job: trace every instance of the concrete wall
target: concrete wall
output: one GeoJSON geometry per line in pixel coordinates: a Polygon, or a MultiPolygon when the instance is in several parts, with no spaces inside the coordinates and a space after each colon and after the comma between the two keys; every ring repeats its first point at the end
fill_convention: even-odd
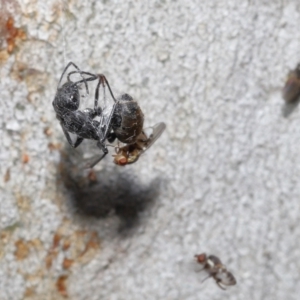
{"type": "Polygon", "coordinates": [[[299,299],[300,289],[299,212],[300,206],[300,159],[298,146],[300,137],[299,106],[284,104],[280,93],[287,74],[300,61],[300,4],[298,0],[250,1],[190,1],[33,1],[1,0],[0,63],[1,126],[0,169],[0,299],[118,299],[274,299],[299,299]],[[89,151],[91,143],[82,144],[81,151],[73,151],[67,144],[51,105],[62,70],[69,60],[85,70],[105,74],[114,89],[127,92],[137,99],[145,115],[145,127],[161,121],[167,122],[167,129],[153,147],[135,164],[123,168],[112,165],[113,148],[92,174],[80,168],[82,152],[89,151]],[[195,272],[193,255],[202,252],[219,256],[236,278],[238,284],[224,292],[218,288],[212,278],[201,284],[204,274],[195,272]]]}

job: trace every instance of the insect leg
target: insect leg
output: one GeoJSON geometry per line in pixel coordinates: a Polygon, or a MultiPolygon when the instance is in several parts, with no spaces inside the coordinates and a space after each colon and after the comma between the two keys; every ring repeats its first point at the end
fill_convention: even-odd
{"type": "Polygon", "coordinates": [[[98,163],[108,154],[108,150],[105,144],[104,144],[99,141],[97,144],[98,148],[99,148],[103,151],[103,155],[98,158],[93,162],[86,167],[91,168],[92,168],[98,163]]]}
{"type": "Polygon", "coordinates": [[[89,72],[87,72],[79,70],[80,71],[75,71],[69,72],[67,77],[68,81],[71,81],[70,76],[71,78],[71,75],[78,73],[81,75],[83,79],[75,82],[73,83],[76,85],[81,83],[84,82],[86,88],[87,94],[89,94],[89,90],[88,88],[87,81],[92,81],[97,79],[98,77],[98,76],[89,72]],[[85,75],[91,76],[87,78],[86,78],[82,76],[84,74],[85,75]]]}
{"type": "Polygon", "coordinates": [[[76,148],[81,144],[84,139],[80,137],[77,136],[77,138],[74,144],[74,148],[76,148]]]}
{"type": "Polygon", "coordinates": [[[72,147],[74,147],[74,145],[71,138],[69,133],[61,123],[61,126],[67,140],[72,147]]]}
{"type": "Polygon", "coordinates": [[[103,89],[105,89],[105,85],[104,85],[102,77],[99,74],[98,76],[98,83],[95,90],[94,108],[95,109],[97,109],[98,106],[99,94],[100,85],[102,85],[103,89]]]}
{"type": "Polygon", "coordinates": [[[81,74],[81,77],[84,79],[80,81],[73,84],[77,84],[83,82],[84,82],[86,88],[87,94],[89,94],[87,82],[85,81],[95,80],[97,78],[96,75],[94,75],[90,73],[81,71],[77,65],[72,62],[69,62],[65,68],[60,78],[58,85],[58,87],[60,86],[62,79],[67,70],[71,65],[78,70],[74,72],[74,71],[69,73],[67,79],[68,77],[68,81],[70,81],[70,74],[76,73],[76,72],[81,74]],[[85,79],[82,74],[84,73],[93,76],[93,79],[88,79],[90,80],[85,79]]]}
{"type": "Polygon", "coordinates": [[[58,86],[60,86],[60,84],[64,75],[69,67],[72,65],[80,72],[81,72],[81,71],[78,66],[73,63],[74,62],[69,62],[65,68],[61,76],[59,81],[58,86]]]}
{"type": "Polygon", "coordinates": [[[87,82],[88,81],[96,80],[98,77],[98,76],[89,72],[79,70],[79,71],[78,70],[74,71],[69,72],[67,77],[68,81],[71,81],[70,77],[72,77],[70,76],[77,73],[86,75],[90,76],[90,78],[86,78],[87,82]]]}
{"type": "Polygon", "coordinates": [[[209,278],[213,276],[211,275],[208,276],[201,281],[202,283],[208,279],[209,278]]]}
{"type": "Polygon", "coordinates": [[[96,108],[98,106],[99,92],[100,85],[102,85],[105,93],[105,84],[106,84],[109,90],[110,94],[114,101],[114,102],[118,102],[117,101],[114,96],[114,95],[106,78],[103,74],[98,74],[99,81],[98,82],[95,92],[95,96],[94,107],[96,108]]]}
{"type": "Polygon", "coordinates": [[[77,138],[75,142],[76,143],[73,143],[69,133],[64,127],[61,123],[61,126],[66,138],[70,145],[74,148],[78,147],[82,142],[83,140],[83,138],[77,136],[77,138]]]}
{"type": "Polygon", "coordinates": [[[105,82],[113,99],[116,103],[117,101],[114,96],[109,84],[106,78],[103,74],[99,74],[99,76],[101,76],[103,81],[105,82]]]}
{"type": "Polygon", "coordinates": [[[221,280],[219,279],[218,279],[217,278],[216,283],[222,290],[227,290],[220,284],[221,280]]]}

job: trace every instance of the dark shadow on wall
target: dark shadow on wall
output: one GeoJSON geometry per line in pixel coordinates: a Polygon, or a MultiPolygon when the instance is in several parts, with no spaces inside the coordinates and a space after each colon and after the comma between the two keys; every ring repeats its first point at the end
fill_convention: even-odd
{"type": "MultiPolygon", "coordinates": [[[[71,205],[75,208],[76,214],[85,218],[96,218],[98,219],[105,218],[114,213],[120,219],[119,234],[125,234],[140,224],[142,220],[141,214],[145,215],[146,211],[151,209],[159,194],[161,180],[157,178],[147,185],[142,185],[137,177],[130,175],[130,166],[126,166],[128,172],[124,172],[119,166],[112,166],[112,161],[107,161],[108,168],[103,168],[99,173],[91,169],[87,170],[78,168],[76,164],[76,160],[72,155],[73,151],[67,144],[66,150],[61,152],[61,162],[59,166],[58,179],[58,183],[68,190],[71,197],[71,205]]],[[[106,164],[107,162],[100,162],[106,164]]]]}

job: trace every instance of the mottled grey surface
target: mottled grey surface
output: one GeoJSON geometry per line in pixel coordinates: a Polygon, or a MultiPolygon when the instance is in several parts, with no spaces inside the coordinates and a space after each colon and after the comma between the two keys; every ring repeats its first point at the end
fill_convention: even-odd
{"type": "MultiPolygon", "coordinates": [[[[12,53],[7,52],[8,33],[1,31],[0,50],[1,137],[0,266],[0,299],[59,299],[66,296],[72,299],[127,299],[189,299],[300,299],[300,230],[299,225],[300,207],[300,159],[298,147],[300,137],[299,106],[285,106],[281,97],[281,90],[287,74],[300,61],[300,4],[298,0],[275,1],[190,1],[69,1],[62,12],[60,1],[44,1],[22,0],[12,8],[15,27],[25,29],[27,36],[25,40],[18,39],[12,53]],[[96,167],[97,183],[87,181],[87,172],[71,167],[78,159],[65,140],[51,105],[60,73],[70,59],[83,69],[106,74],[113,88],[127,92],[136,98],[144,112],[147,127],[163,120],[167,125],[166,131],[153,147],[135,164],[124,168],[113,166],[111,155],[96,167]],[[194,272],[193,255],[202,252],[218,255],[236,277],[238,284],[224,292],[217,287],[212,279],[201,283],[204,274],[194,272]]],[[[7,20],[8,8],[0,15],[7,20]]],[[[7,7],[7,1],[1,0],[2,7],[7,7]]]]}

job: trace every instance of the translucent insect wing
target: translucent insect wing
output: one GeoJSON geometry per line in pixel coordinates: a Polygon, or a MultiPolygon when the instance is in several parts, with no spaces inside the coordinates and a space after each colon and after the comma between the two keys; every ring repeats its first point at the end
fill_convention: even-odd
{"type": "Polygon", "coordinates": [[[163,122],[162,122],[155,124],[153,127],[153,131],[150,135],[149,137],[149,141],[146,145],[144,151],[142,153],[149,149],[162,134],[164,131],[166,127],[166,124],[163,122]]]}
{"type": "MultiPolygon", "coordinates": [[[[127,164],[132,164],[136,162],[142,154],[150,148],[161,135],[165,129],[166,128],[166,124],[162,122],[155,124],[152,128],[152,133],[151,133],[148,138],[147,135],[143,132],[142,131],[143,138],[139,137],[142,139],[146,139],[145,143],[144,141],[139,143],[137,140],[137,144],[140,146],[138,147],[142,147],[142,150],[139,150],[139,148],[136,148],[136,150],[131,152],[130,156],[128,158],[127,164]]],[[[135,145],[137,145],[136,144],[132,144],[135,145]]]]}
{"type": "Polygon", "coordinates": [[[221,284],[229,286],[231,285],[235,285],[236,284],[236,280],[234,276],[230,272],[225,269],[221,270],[215,275],[216,280],[217,279],[219,279],[221,284]]]}

